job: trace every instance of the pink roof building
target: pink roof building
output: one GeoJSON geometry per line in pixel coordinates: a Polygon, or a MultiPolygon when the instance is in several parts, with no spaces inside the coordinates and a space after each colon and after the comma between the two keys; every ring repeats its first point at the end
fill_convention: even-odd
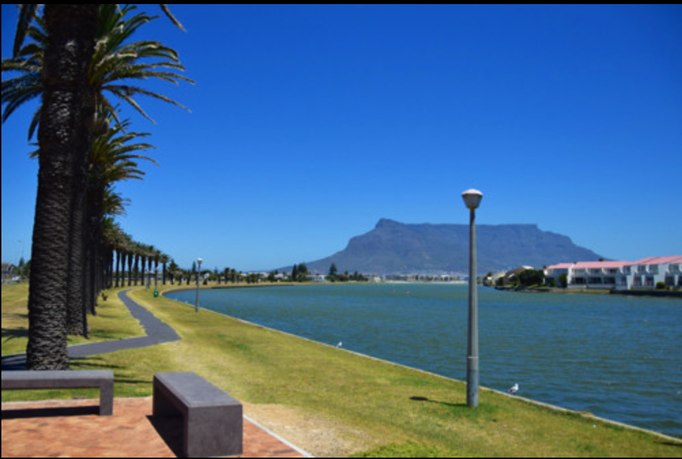
{"type": "Polygon", "coordinates": [[[546,277],[553,277],[556,281],[563,272],[568,275],[568,288],[631,289],[636,288],[653,289],[661,282],[671,288],[682,287],[682,255],[675,256],[649,257],[635,262],[623,261],[599,261],[568,263],[562,263],[550,266],[545,271],[546,277]]]}

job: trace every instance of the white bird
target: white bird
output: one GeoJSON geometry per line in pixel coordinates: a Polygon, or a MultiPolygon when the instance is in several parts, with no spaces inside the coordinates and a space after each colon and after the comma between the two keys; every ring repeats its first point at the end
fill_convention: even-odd
{"type": "Polygon", "coordinates": [[[339,348],[341,348],[343,344],[342,342],[339,342],[336,347],[339,348]]]}
{"type": "Polygon", "coordinates": [[[513,395],[516,395],[519,390],[519,386],[518,383],[516,383],[507,391],[513,395]]]}

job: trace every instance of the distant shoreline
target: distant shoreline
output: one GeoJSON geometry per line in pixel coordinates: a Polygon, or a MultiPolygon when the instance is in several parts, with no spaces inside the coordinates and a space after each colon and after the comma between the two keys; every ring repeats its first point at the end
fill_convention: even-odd
{"type": "Polygon", "coordinates": [[[469,282],[460,280],[456,281],[411,281],[389,280],[379,282],[375,282],[375,284],[452,284],[465,285],[469,282]]]}
{"type": "Polygon", "coordinates": [[[526,293],[546,293],[569,294],[586,294],[609,295],[658,297],[671,298],[677,298],[682,299],[682,291],[652,290],[618,290],[596,289],[573,289],[551,288],[548,289],[540,288],[494,287],[497,291],[508,291],[526,293]]]}

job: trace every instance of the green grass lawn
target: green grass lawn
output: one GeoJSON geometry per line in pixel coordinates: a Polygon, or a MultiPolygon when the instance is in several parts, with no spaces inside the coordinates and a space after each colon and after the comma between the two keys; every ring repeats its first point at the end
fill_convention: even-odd
{"type": "MultiPolygon", "coordinates": [[[[120,397],[150,396],[152,392],[152,378],[155,373],[169,371],[194,371],[244,403],[289,407],[306,416],[340,427],[340,431],[351,437],[359,456],[431,457],[438,456],[601,456],[682,457],[682,444],[641,431],[628,429],[570,412],[557,411],[484,389],[479,394],[479,409],[466,407],[466,388],[464,383],[362,356],[232,319],[205,310],[195,313],[193,307],[177,303],[162,297],[154,298],[151,292],[141,289],[131,293],[131,297],[176,329],[182,341],[82,359],[71,364],[73,369],[112,368],[115,374],[115,396],[120,397]]],[[[19,305],[26,300],[14,292],[8,296],[7,326],[5,292],[3,285],[2,309],[3,353],[6,345],[16,347],[14,334],[27,326],[19,305]]],[[[2,401],[44,398],[71,398],[74,392],[4,391],[2,401]]],[[[111,324],[101,334],[111,334],[119,325],[126,327],[131,318],[118,314],[107,317],[100,313],[103,321],[111,324]]],[[[93,323],[93,336],[99,334],[93,323]]]]}
{"type": "MultiPolygon", "coordinates": [[[[97,316],[88,316],[88,325],[91,331],[90,339],[72,336],[68,337],[68,344],[72,345],[117,339],[144,336],[144,331],[137,320],[131,317],[127,309],[115,294],[110,294],[105,302],[101,298],[97,310],[97,316]]],[[[25,353],[28,336],[28,314],[27,307],[28,283],[2,285],[2,355],[25,353]]]]}

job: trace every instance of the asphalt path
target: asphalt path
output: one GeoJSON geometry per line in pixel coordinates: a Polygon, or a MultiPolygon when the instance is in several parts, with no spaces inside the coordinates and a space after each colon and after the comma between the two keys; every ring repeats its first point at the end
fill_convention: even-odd
{"type": "MultiPolygon", "coordinates": [[[[128,290],[117,293],[119,297],[128,309],[133,317],[137,319],[145,330],[146,336],[109,341],[68,346],[68,351],[70,360],[115,352],[122,350],[140,348],[176,341],[181,339],[174,329],[157,318],[146,309],[129,298],[127,294],[128,290]]],[[[26,366],[26,354],[17,354],[2,357],[1,371],[25,370],[26,366]]]]}

